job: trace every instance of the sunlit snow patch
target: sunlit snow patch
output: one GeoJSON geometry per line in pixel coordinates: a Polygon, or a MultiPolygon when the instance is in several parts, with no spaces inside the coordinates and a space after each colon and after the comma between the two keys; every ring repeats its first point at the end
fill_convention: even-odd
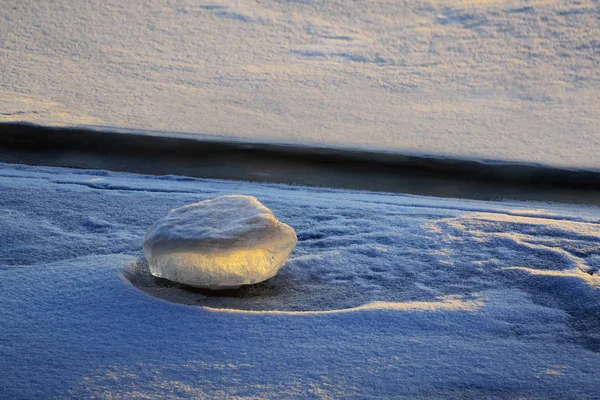
{"type": "Polygon", "coordinates": [[[284,264],[297,243],[297,238],[293,228],[278,221],[270,210],[252,196],[229,195],[173,209],[166,217],[158,221],[148,230],[144,243],[144,252],[152,275],[194,287],[210,289],[233,289],[244,285],[258,283],[273,277],[284,264]]]}

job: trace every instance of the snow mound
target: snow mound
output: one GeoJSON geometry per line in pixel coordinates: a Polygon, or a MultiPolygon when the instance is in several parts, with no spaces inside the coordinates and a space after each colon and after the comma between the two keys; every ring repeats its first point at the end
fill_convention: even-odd
{"type": "Polygon", "coordinates": [[[210,289],[233,289],[244,285],[258,283],[273,277],[284,264],[296,245],[297,239],[294,229],[289,225],[279,222],[270,210],[252,196],[228,195],[174,209],[164,218],[156,222],[147,232],[144,243],[144,254],[148,262],[152,275],[195,287],[210,289]]]}

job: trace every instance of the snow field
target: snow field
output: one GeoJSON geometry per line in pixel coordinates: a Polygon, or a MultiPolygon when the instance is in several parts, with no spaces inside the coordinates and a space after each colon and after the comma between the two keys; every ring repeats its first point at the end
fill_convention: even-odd
{"type": "Polygon", "coordinates": [[[238,396],[262,398],[372,396],[465,398],[548,397],[595,398],[600,380],[600,309],[599,264],[600,222],[598,208],[547,203],[488,202],[174,177],[155,177],[130,174],[1,164],[0,175],[0,300],[0,369],[0,385],[6,398],[150,397],[157,398],[238,396]],[[277,276],[250,289],[219,296],[169,285],[145,277],[142,244],[145,232],[154,221],[175,207],[235,192],[255,196],[298,233],[298,245],[277,276]]]}
{"type": "Polygon", "coordinates": [[[142,3],[113,0],[37,2],[10,0],[0,10],[0,121],[24,121],[61,126],[84,125],[153,130],[165,134],[182,132],[244,138],[251,141],[322,144],[326,146],[367,147],[401,152],[533,162],[562,166],[599,169],[600,49],[599,4],[593,0],[515,0],[495,1],[429,0],[401,1],[291,0],[181,1],[151,0],[142,3]]]}

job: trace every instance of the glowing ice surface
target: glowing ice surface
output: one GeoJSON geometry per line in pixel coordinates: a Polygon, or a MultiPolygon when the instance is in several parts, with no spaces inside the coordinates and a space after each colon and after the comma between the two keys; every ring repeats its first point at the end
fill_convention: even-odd
{"type": "Polygon", "coordinates": [[[214,139],[334,146],[485,159],[523,161],[571,167],[600,168],[600,69],[598,0],[423,0],[419,1],[277,0],[209,0],[83,1],[78,0],[32,1],[7,0],[0,2],[0,121],[25,121],[55,126],[87,125],[151,130],[163,136],[172,133],[206,134],[214,139]]]}
{"type": "Polygon", "coordinates": [[[148,230],[144,243],[144,253],[153,275],[195,287],[214,289],[227,289],[236,288],[242,285],[257,283],[273,277],[284,264],[297,243],[297,238],[293,228],[277,220],[271,211],[252,196],[230,195],[189,205],[171,210],[166,217],[158,221],[148,230]]]}

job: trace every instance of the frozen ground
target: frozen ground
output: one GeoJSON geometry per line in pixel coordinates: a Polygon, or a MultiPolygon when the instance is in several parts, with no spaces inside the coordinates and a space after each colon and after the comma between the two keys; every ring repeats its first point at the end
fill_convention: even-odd
{"type": "Polygon", "coordinates": [[[547,203],[485,202],[176,177],[154,177],[131,174],[0,164],[0,398],[176,398],[180,397],[289,398],[302,395],[317,398],[361,397],[366,398],[600,398],[600,209],[547,203]],[[147,228],[174,207],[231,193],[254,195],[274,212],[280,220],[295,227],[299,241],[286,266],[272,281],[218,297],[148,278],[141,245],[147,228]]]}
{"type": "Polygon", "coordinates": [[[0,10],[0,122],[20,120],[56,125],[94,125],[243,137],[255,140],[322,143],[339,146],[365,146],[402,151],[519,160],[559,165],[600,168],[600,19],[600,3],[596,0],[465,0],[366,1],[328,0],[203,0],[125,2],[118,0],[61,0],[50,2],[5,0],[0,10]]]}

